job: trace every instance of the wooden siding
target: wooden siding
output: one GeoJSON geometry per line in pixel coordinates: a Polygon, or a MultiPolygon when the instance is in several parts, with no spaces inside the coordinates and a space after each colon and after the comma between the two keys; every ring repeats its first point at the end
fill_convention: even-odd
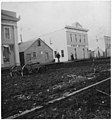
{"type": "Polygon", "coordinates": [[[39,47],[37,41],[38,43],[38,40],[34,42],[24,53],[25,60],[25,64],[30,63],[38,63],[36,62],[43,63],[48,63],[53,61],[53,50],[48,47],[45,43],[40,40],[40,45],[39,47]],[[31,55],[30,61],[27,60],[27,56],[28,54],[32,54],[31,55]],[[33,57],[33,52],[36,52],[36,57],[33,57]]]}

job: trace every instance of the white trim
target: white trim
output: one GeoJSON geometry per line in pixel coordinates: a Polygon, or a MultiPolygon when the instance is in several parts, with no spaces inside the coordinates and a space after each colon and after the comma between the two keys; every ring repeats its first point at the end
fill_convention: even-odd
{"type": "Polygon", "coordinates": [[[67,45],[67,47],[73,47],[71,45],[67,45]]]}
{"type": "Polygon", "coordinates": [[[7,26],[5,25],[9,26],[13,26],[17,27],[18,26],[14,23],[15,24],[11,23],[2,23],[0,24],[7,26]]]}
{"type": "Polygon", "coordinates": [[[7,40],[11,40],[11,28],[7,26],[3,26],[4,32],[4,39],[7,40]],[[10,39],[6,38],[6,36],[5,32],[6,34],[5,29],[8,28],[9,30],[9,38],[10,39]]]}

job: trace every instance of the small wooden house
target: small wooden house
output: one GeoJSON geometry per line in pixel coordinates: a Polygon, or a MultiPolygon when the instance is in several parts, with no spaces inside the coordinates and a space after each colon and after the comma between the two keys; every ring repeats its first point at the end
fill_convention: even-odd
{"type": "Polygon", "coordinates": [[[23,42],[19,43],[19,48],[20,62],[22,66],[25,64],[40,63],[49,63],[53,61],[53,50],[43,41],[39,38],[38,39],[31,41],[23,42]]]}

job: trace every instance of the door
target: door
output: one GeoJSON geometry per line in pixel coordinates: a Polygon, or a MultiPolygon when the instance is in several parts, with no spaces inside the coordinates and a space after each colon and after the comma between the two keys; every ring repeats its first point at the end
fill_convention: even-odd
{"type": "Polygon", "coordinates": [[[22,67],[25,63],[24,56],[24,52],[20,52],[22,53],[19,53],[20,57],[20,63],[22,67]]]}
{"type": "Polygon", "coordinates": [[[9,45],[4,45],[3,48],[3,57],[4,67],[10,67],[11,65],[10,57],[11,53],[9,47],[9,45]]]}
{"type": "Polygon", "coordinates": [[[45,52],[45,61],[49,61],[49,56],[48,52],[45,52]]]}
{"type": "Polygon", "coordinates": [[[83,59],[85,59],[85,51],[83,47],[83,59]]]}
{"type": "Polygon", "coordinates": [[[31,54],[29,52],[26,56],[26,61],[27,63],[25,64],[31,64],[31,54]]]}
{"type": "Polygon", "coordinates": [[[75,49],[75,59],[77,59],[77,52],[75,47],[74,51],[75,49]]]}

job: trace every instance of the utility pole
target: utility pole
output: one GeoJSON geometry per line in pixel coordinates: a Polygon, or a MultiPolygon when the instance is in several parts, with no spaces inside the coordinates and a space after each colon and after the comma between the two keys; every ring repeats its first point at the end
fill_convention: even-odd
{"type": "Polygon", "coordinates": [[[96,35],[96,40],[97,44],[98,54],[97,54],[99,59],[100,55],[99,53],[101,53],[99,51],[98,40],[96,35]]]}
{"type": "Polygon", "coordinates": [[[20,39],[22,44],[22,34],[20,34],[20,39]]]}

